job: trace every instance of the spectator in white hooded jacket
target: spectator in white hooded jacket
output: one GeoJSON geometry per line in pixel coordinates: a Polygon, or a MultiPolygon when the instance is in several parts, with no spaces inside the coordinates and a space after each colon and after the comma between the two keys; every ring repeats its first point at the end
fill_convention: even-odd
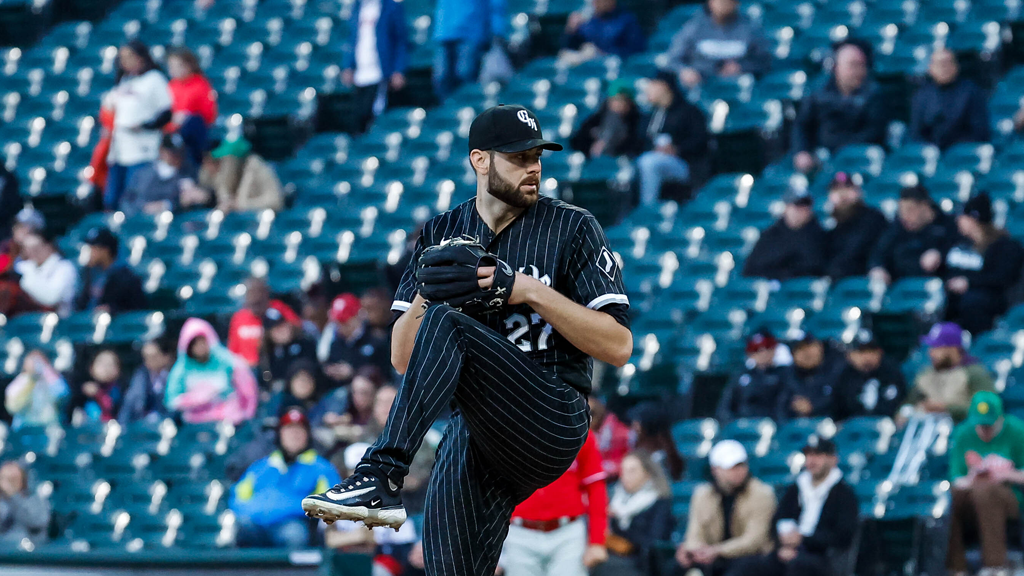
{"type": "Polygon", "coordinates": [[[114,124],[108,161],[109,172],[102,202],[106,210],[117,210],[122,194],[135,171],[158,158],[162,134],[161,128],[171,120],[171,98],[167,80],[150,56],[148,48],[138,40],[133,40],[120,48],[115,87],[104,97],[103,106],[113,112],[114,124]]]}

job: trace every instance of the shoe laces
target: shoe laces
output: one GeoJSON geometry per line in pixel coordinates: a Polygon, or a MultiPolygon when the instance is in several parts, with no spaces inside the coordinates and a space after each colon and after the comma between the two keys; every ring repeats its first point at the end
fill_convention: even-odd
{"type": "Polygon", "coordinates": [[[361,486],[364,483],[368,483],[372,481],[371,477],[367,475],[354,475],[351,476],[341,483],[334,486],[333,490],[337,492],[341,492],[352,488],[361,486]]]}

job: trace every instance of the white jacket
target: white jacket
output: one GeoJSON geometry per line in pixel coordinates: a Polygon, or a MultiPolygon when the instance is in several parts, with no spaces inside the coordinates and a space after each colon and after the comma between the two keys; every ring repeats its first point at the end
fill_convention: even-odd
{"type": "Polygon", "coordinates": [[[20,285],[23,291],[41,305],[54,308],[61,317],[65,317],[71,313],[77,287],[78,273],[75,265],[55,252],[39,266],[32,260],[22,260],[15,265],[15,269],[21,276],[20,285]]]}
{"type": "Polygon", "coordinates": [[[144,124],[152,121],[171,108],[171,98],[167,80],[159,70],[151,70],[139,76],[131,77],[126,76],[104,99],[104,105],[114,111],[114,128],[108,162],[112,164],[129,165],[151,162],[157,159],[162,136],[161,129],[150,130],[138,128],[144,124]]]}

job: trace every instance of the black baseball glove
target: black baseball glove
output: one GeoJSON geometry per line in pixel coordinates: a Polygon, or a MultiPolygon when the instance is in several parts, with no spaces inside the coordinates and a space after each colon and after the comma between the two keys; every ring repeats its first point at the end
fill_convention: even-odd
{"type": "Polygon", "coordinates": [[[500,310],[506,305],[511,294],[516,275],[509,265],[490,253],[473,238],[464,236],[447,240],[438,245],[427,247],[421,255],[416,265],[415,274],[419,294],[432,305],[443,304],[468,314],[484,314],[500,310]],[[494,280],[490,289],[484,290],[478,286],[477,268],[495,266],[494,280]]]}

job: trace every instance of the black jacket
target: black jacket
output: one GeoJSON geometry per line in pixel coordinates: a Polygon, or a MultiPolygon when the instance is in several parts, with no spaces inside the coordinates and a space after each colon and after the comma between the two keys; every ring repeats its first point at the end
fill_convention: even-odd
{"type": "Polygon", "coordinates": [[[296,361],[303,360],[314,364],[317,362],[316,345],[311,339],[299,336],[289,344],[283,346],[271,344],[268,340],[264,345],[264,351],[261,357],[261,369],[262,381],[266,384],[286,380],[293,365],[296,361]]]}
{"type": "Polygon", "coordinates": [[[697,107],[689,102],[681,93],[677,92],[671,106],[664,110],[664,115],[657,108],[643,119],[640,135],[645,139],[644,148],[649,151],[655,147],[655,140],[659,134],[666,134],[670,136],[678,156],[692,165],[706,156],[708,147],[707,121],[703,112],[697,107]]]}
{"type": "Polygon", "coordinates": [[[655,564],[657,557],[655,553],[657,543],[670,541],[675,525],[675,520],[672,513],[672,506],[671,499],[658,499],[647,509],[633,517],[628,529],[623,530],[613,518],[609,523],[611,532],[629,541],[634,547],[633,557],[636,563],[637,569],[644,574],[651,574],[651,567],[655,564]]]}
{"type": "Polygon", "coordinates": [[[349,364],[353,367],[353,371],[357,371],[361,367],[367,365],[377,366],[385,376],[389,375],[392,369],[390,361],[390,349],[387,339],[373,336],[369,329],[365,328],[351,343],[346,341],[340,334],[336,336],[331,345],[327,362],[324,364],[334,364],[344,362],[349,364]]]}
{"type": "Polygon", "coordinates": [[[724,389],[715,415],[719,421],[724,423],[735,419],[746,418],[767,418],[780,419],[779,408],[780,399],[786,390],[792,386],[792,370],[788,367],[773,367],[763,370],[755,368],[745,370],[737,375],[724,389]]]}
{"type": "Polygon", "coordinates": [[[915,141],[932,143],[943,150],[959,143],[972,142],[987,142],[990,138],[990,131],[987,99],[983,91],[970,80],[959,79],[946,86],[939,86],[931,81],[926,82],[914,95],[911,108],[910,139],[915,141]]]}
{"type": "Polygon", "coordinates": [[[934,221],[917,232],[908,232],[898,219],[890,224],[875,247],[869,260],[869,268],[882,267],[890,274],[893,280],[905,277],[942,275],[941,268],[933,274],[925,272],[920,265],[920,259],[923,253],[934,248],[944,255],[957,237],[955,224],[936,207],[937,215],[934,221]]]}
{"type": "Polygon", "coordinates": [[[836,280],[852,276],[862,276],[868,272],[868,260],[875,246],[890,223],[879,210],[862,203],[854,214],[841,222],[837,221],[835,227],[826,232],[826,275],[836,280]]]}
{"type": "Polygon", "coordinates": [[[798,230],[791,230],[781,218],[763,232],[745,262],[743,270],[743,276],[769,278],[779,280],[811,276],[823,276],[825,269],[825,232],[816,218],[798,230]]]}
{"type": "Polygon", "coordinates": [[[1,161],[0,163],[0,241],[5,240],[11,236],[14,218],[24,205],[19,193],[19,183],[17,177],[6,169],[1,161]]]}
{"type": "Polygon", "coordinates": [[[117,420],[123,426],[145,418],[151,413],[161,418],[170,414],[164,405],[166,383],[169,369],[155,376],[144,366],[140,366],[133,374],[124,396],[117,420]]]}
{"type": "Polygon", "coordinates": [[[144,309],[147,301],[143,290],[141,281],[134,271],[126,265],[121,263],[115,263],[108,269],[105,283],[101,285],[98,277],[101,273],[94,268],[85,268],[81,270],[80,279],[80,289],[75,302],[75,309],[81,311],[91,309],[91,303],[94,297],[97,305],[107,306],[111,314],[116,314],[121,312],[144,309]]]}
{"type": "Polygon", "coordinates": [[[786,389],[780,397],[779,413],[786,418],[811,417],[826,417],[832,413],[834,400],[834,387],[837,377],[843,368],[845,361],[841,353],[830,347],[826,347],[826,353],[820,366],[813,370],[805,370],[793,364],[792,369],[792,377],[789,381],[786,389]],[[810,401],[813,407],[813,412],[808,415],[801,415],[792,411],[790,406],[794,397],[802,396],[810,401]]]}
{"type": "MultiPolygon", "coordinates": [[[[844,480],[840,480],[830,491],[822,507],[821,513],[814,533],[802,539],[801,549],[814,554],[824,554],[831,550],[844,551],[852,545],[858,525],[857,519],[859,514],[857,498],[853,490],[844,480]]],[[[779,503],[775,518],[776,525],[779,520],[788,519],[799,521],[801,507],[798,486],[794,483],[788,487],[779,503]]]]}
{"type": "Polygon", "coordinates": [[[946,278],[962,276],[968,279],[968,290],[963,294],[957,294],[947,291],[947,317],[975,334],[990,329],[996,316],[1004,313],[1009,305],[1008,291],[1020,281],[1024,257],[1024,249],[1018,242],[1007,235],[1003,235],[990,244],[983,253],[979,253],[969,241],[954,246],[945,256],[946,278]]]}
{"type": "Polygon", "coordinates": [[[843,96],[836,86],[834,79],[830,79],[827,83],[807,96],[801,105],[792,132],[792,150],[796,152],[804,151],[811,152],[822,147],[834,152],[843,146],[854,144],[883,144],[888,124],[886,106],[878,86],[869,80],[856,92],[849,96],[843,96]]]}
{"type": "Polygon", "coordinates": [[[843,367],[836,380],[833,391],[834,399],[833,419],[838,421],[861,416],[894,416],[902,404],[906,394],[906,382],[898,365],[888,357],[883,357],[882,362],[877,369],[867,373],[859,371],[847,363],[843,367]]]}
{"type": "MultiPolygon", "coordinates": [[[[640,154],[644,147],[644,139],[640,131],[641,114],[635,106],[621,120],[625,128],[616,134],[618,141],[605,143],[606,147],[603,156],[619,156],[623,155],[634,157],[640,154]]],[[[606,115],[614,114],[608,108],[607,99],[598,110],[585,119],[579,128],[570,140],[570,148],[584,153],[589,159],[591,146],[601,138],[602,123],[606,115]]]]}

